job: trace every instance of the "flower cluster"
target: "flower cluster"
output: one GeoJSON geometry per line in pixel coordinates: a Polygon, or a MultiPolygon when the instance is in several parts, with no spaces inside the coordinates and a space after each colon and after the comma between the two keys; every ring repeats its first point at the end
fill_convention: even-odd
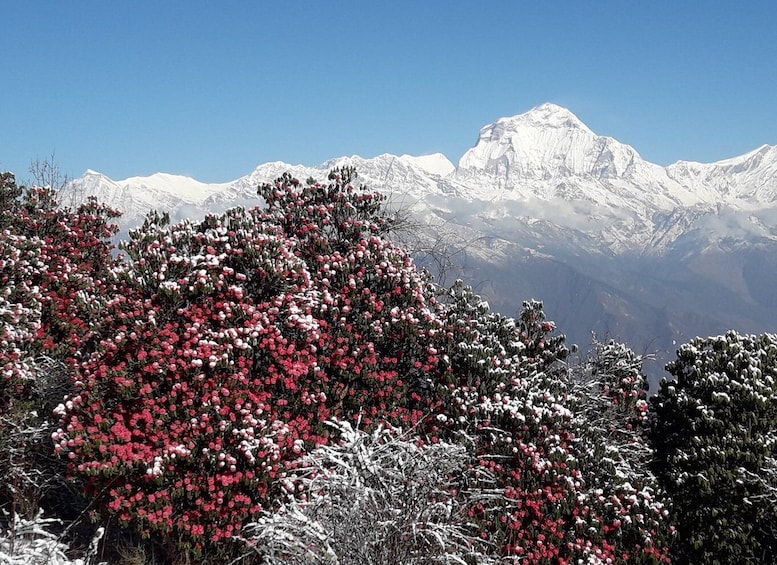
{"type": "Polygon", "coordinates": [[[6,410],[14,400],[25,397],[19,388],[31,383],[35,373],[33,359],[41,354],[68,357],[82,350],[92,331],[92,314],[97,307],[95,298],[104,293],[105,274],[111,265],[111,247],[107,240],[116,232],[109,222],[116,213],[91,201],[76,210],[58,209],[50,191],[46,189],[31,189],[24,191],[16,186],[13,176],[6,173],[0,179],[0,197],[6,207],[0,213],[0,357],[3,370],[3,386],[8,388],[9,395],[0,395],[6,410]],[[10,193],[18,194],[16,198],[4,198],[10,193]]]}
{"type": "Polygon", "coordinates": [[[16,235],[6,228],[0,235],[0,283],[2,287],[0,299],[0,411],[6,414],[14,409],[14,403],[25,397],[25,389],[35,376],[33,361],[30,350],[40,327],[41,308],[40,293],[33,286],[31,276],[39,263],[37,250],[34,245],[30,246],[27,237],[16,235]]]}

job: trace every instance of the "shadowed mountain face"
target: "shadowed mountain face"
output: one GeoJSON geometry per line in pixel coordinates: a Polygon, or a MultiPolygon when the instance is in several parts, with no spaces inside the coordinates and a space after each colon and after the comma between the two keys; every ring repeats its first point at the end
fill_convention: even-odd
{"type": "MultiPolygon", "coordinates": [[[[777,158],[777,147],[763,146],[743,156],[709,164],[681,162],[665,167],[643,161],[635,149],[609,137],[598,136],[568,110],[546,103],[524,114],[499,120],[482,128],[477,142],[454,167],[442,154],[421,157],[382,155],[368,160],[357,156],[334,159],[314,168],[277,162],[261,165],[247,176],[223,184],[204,184],[190,178],[164,174],[115,181],[91,170],[71,184],[70,192],[80,198],[92,195],[124,212],[123,230],[136,226],[151,207],[170,212],[172,219],[196,218],[234,206],[261,204],[255,195],[257,185],[289,172],[303,180],[312,177],[323,181],[331,167],[354,165],[365,185],[388,194],[392,207],[410,209],[418,225],[403,236],[410,249],[430,248],[444,238],[452,265],[446,276],[459,276],[475,287],[499,312],[515,315],[526,298],[543,299],[549,315],[570,339],[585,349],[593,332],[627,341],[638,353],[656,351],[664,360],[682,343],[695,336],[718,334],[732,328],[749,334],[777,330],[777,158]]],[[[660,363],[651,369],[659,375],[660,363]]]]}

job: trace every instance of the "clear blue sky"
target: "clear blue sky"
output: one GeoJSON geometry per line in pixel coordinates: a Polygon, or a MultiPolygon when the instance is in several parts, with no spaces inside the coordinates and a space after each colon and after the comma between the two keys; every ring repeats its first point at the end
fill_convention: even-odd
{"type": "Polygon", "coordinates": [[[479,128],[500,117],[518,114],[548,100],[567,107],[598,133],[632,145],[649,161],[665,164],[681,159],[711,161],[738,155],[764,144],[777,144],[777,1],[540,2],[534,1],[262,1],[73,1],[0,0],[0,167],[24,176],[31,160],[52,155],[63,172],[77,177],[90,167],[117,179],[161,171],[193,176],[206,182],[227,181],[249,173],[259,163],[276,160],[315,165],[335,156],[444,152],[454,163],[476,141],[479,128]]]}

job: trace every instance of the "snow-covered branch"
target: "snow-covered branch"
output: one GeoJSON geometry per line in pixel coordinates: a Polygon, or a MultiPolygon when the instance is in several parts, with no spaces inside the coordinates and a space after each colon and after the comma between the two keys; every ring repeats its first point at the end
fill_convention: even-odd
{"type": "Polygon", "coordinates": [[[285,479],[284,485],[290,494],[289,499],[277,512],[267,514],[246,528],[244,539],[254,552],[263,556],[268,564],[291,564],[315,562],[343,565],[380,564],[491,564],[494,559],[486,556],[485,543],[477,537],[477,530],[468,523],[465,504],[479,502],[477,493],[469,492],[462,497],[468,481],[469,456],[464,446],[441,442],[425,446],[396,430],[380,427],[371,433],[360,431],[346,422],[330,422],[341,435],[340,444],[322,446],[311,453],[296,472],[285,479]]]}

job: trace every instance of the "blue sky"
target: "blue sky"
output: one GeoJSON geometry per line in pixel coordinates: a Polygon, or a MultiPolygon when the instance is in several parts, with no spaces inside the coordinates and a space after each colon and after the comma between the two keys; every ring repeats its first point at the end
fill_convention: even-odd
{"type": "Polygon", "coordinates": [[[0,167],[24,178],[31,160],[54,155],[59,168],[72,178],[92,167],[115,179],[161,171],[188,175],[207,182],[227,181],[249,173],[259,163],[276,160],[315,165],[335,156],[444,152],[454,163],[476,140],[480,128],[500,117],[519,114],[547,100],[568,107],[596,132],[633,145],[645,159],[665,165],[680,159],[708,162],[742,154],[763,144],[777,144],[777,2],[672,2],[408,1],[377,2],[153,1],[144,2],[0,0],[0,77],[0,167]]]}

